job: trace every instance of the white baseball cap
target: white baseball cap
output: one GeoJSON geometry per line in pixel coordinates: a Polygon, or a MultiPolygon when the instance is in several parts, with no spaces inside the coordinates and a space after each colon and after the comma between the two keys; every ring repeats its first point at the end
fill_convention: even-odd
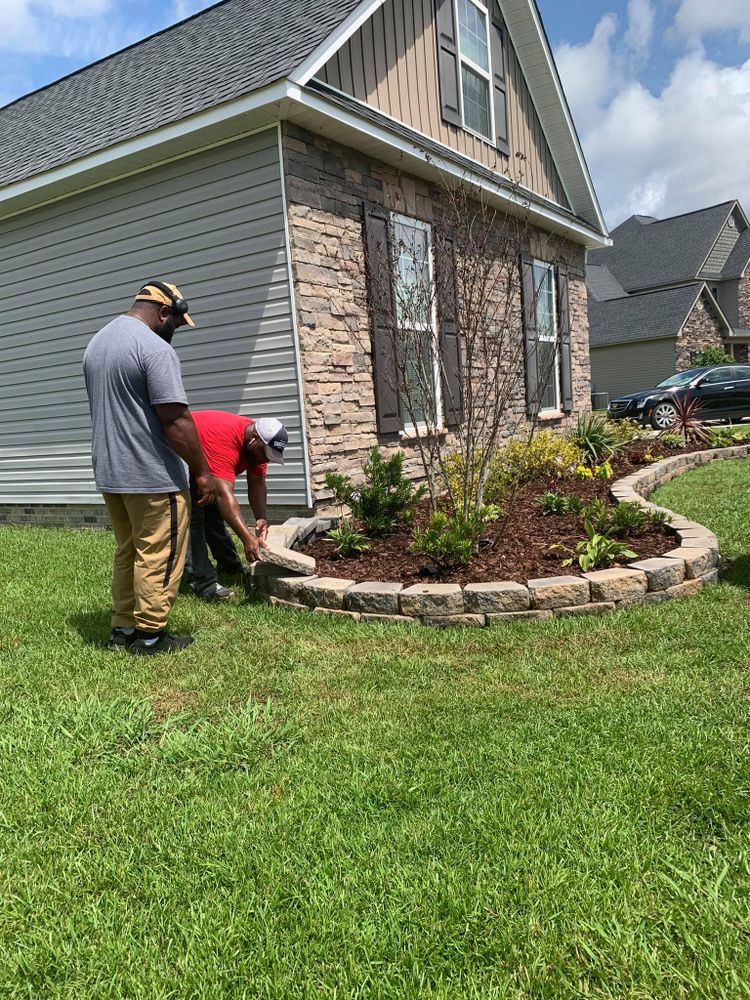
{"type": "Polygon", "coordinates": [[[288,442],[288,434],[282,423],[274,418],[259,418],[255,423],[253,428],[263,442],[266,455],[269,462],[276,464],[284,464],[284,450],[288,442]]]}

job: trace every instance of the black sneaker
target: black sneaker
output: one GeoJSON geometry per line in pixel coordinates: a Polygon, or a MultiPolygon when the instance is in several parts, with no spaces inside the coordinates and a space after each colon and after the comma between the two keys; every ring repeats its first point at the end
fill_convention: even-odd
{"type": "Polygon", "coordinates": [[[112,630],[107,647],[108,651],[123,651],[128,649],[136,639],[135,631],[126,634],[121,628],[114,627],[112,630]]]}
{"type": "Polygon", "coordinates": [[[142,656],[150,656],[164,654],[171,654],[180,652],[194,642],[193,638],[189,636],[176,636],[165,632],[159,633],[155,642],[147,642],[143,636],[138,637],[128,646],[128,651],[131,655],[142,656]]]}

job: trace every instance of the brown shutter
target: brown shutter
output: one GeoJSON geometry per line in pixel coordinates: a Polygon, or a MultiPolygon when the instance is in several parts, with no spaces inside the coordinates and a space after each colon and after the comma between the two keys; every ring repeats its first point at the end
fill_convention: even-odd
{"type": "Polygon", "coordinates": [[[364,218],[368,303],[370,312],[373,376],[375,395],[377,426],[378,431],[384,434],[397,433],[403,426],[402,421],[395,352],[394,331],[395,310],[391,256],[390,220],[387,212],[380,207],[364,205],[364,218]]]}
{"type": "Polygon", "coordinates": [[[495,128],[496,136],[495,140],[497,149],[505,155],[509,155],[507,97],[504,37],[505,30],[497,1],[492,0],[491,7],[491,24],[490,31],[491,53],[492,83],[492,93],[494,104],[495,128]]]}
{"type": "Polygon", "coordinates": [[[538,344],[536,315],[537,295],[534,278],[533,258],[523,253],[520,260],[523,320],[524,351],[526,371],[526,390],[527,412],[530,417],[534,417],[538,414],[540,406],[540,389],[538,367],[538,344]]]}
{"type": "Polygon", "coordinates": [[[455,260],[453,239],[443,236],[439,250],[439,259],[436,263],[436,282],[442,379],[442,396],[445,425],[450,430],[458,429],[463,421],[463,388],[462,355],[458,324],[458,310],[455,274],[455,260]]]}
{"type": "Polygon", "coordinates": [[[457,27],[453,0],[435,0],[438,70],[442,119],[449,124],[460,127],[462,126],[460,107],[460,76],[457,27]]]}
{"type": "Polygon", "coordinates": [[[559,340],[560,346],[562,407],[565,413],[570,413],[573,409],[572,364],[569,299],[569,282],[567,268],[563,265],[557,265],[557,283],[559,340]]]}

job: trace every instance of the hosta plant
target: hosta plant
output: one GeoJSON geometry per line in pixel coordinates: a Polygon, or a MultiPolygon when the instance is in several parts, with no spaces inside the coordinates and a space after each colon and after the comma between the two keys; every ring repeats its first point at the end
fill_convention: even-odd
{"type": "Polygon", "coordinates": [[[596,532],[590,522],[586,520],[583,525],[587,537],[576,545],[575,550],[570,557],[564,560],[562,564],[565,567],[572,565],[575,560],[583,572],[599,569],[606,568],[619,559],[626,559],[637,558],[637,554],[626,544],[596,532]]]}
{"type": "Polygon", "coordinates": [[[335,545],[335,555],[340,558],[347,558],[357,556],[364,552],[368,551],[371,547],[366,536],[356,531],[348,518],[342,518],[339,527],[328,531],[324,537],[326,541],[335,545]]]}

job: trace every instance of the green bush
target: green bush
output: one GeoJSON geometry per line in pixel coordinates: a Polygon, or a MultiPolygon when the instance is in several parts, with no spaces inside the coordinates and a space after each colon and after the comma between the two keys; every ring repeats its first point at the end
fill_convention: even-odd
{"type": "Polygon", "coordinates": [[[441,512],[433,513],[426,528],[415,528],[411,549],[414,554],[427,557],[440,572],[445,572],[470,562],[482,533],[489,522],[497,519],[500,511],[496,508],[489,506],[466,516],[462,514],[451,516],[441,512]]]}
{"type": "Polygon", "coordinates": [[[579,415],[576,427],[569,433],[568,438],[571,443],[584,454],[585,458],[589,465],[596,466],[612,457],[623,449],[623,442],[619,439],[614,422],[608,421],[602,416],[590,413],[583,413],[579,415]]]}
{"type": "Polygon", "coordinates": [[[371,548],[365,535],[357,532],[349,519],[343,517],[338,528],[328,531],[324,538],[335,545],[335,555],[341,558],[353,557],[367,551],[371,548]]]}
{"type": "Polygon", "coordinates": [[[683,448],[685,444],[683,439],[680,435],[664,432],[659,435],[658,440],[661,445],[670,450],[675,450],[683,448]]]}
{"type": "Polygon", "coordinates": [[[583,502],[576,496],[566,497],[551,491],[547,491],[537,498],[537,502],[541,509],[543,515],[563,515],[571,513],[580,514],[583,509],[583,502]]]}
{"type": "Polygon", "coordinates": [[[708,429],[708,445],[714,448],[729,447],[739,444],[747,443],[747,438],[730,427],[717,427],[708,429]]]}
{"type": "Polygon", "coordinates": [[[648,515],[637,502],[620,502],[610,512],[608,529],[607,533],[616,537],[626,537],[644,528],[649,520],[648,515]]]}
{"type": "Polygon", "coordinates": [[[563,566],[570,566],[575,560],[583,572],[609,567],[618,558],[637,559],[637,553],[630,549],[627,543],[619,542],[595,531],[588,518],[584,523],[584,528],[587,537],[576,545],[575,551],[572,556],[563,562],[563,566]]]}
{"type": "Polygon", "coordinates": [[[632,419],[627,418],[616,421],[606,421],[608,427],[619,443],[624,445],[644,437],[646,431],[640,422],[632,419]]]}
{"type": "Polygon", "coordinates": [[[404,453],[396,452],[390,459],[384,459],[376,446],[371,449],[363,468],[364,484],[356,486],[349,477],[338,473],[327,473],[325,483],[332,490],[338,503],[349,507],[355,520],[362,525],[368,534],[380,536],[390,533],[401,523],[408,523],[427,490],[424,486],[416,487],[403,473],[404,453]]]}
{"type": "Polygon", "coordinates": [[[735,360],[720,347],[709,347],[696,354],[691,364],[691,367],[699,367],[717,365],[733,364],[735,360]]]}

